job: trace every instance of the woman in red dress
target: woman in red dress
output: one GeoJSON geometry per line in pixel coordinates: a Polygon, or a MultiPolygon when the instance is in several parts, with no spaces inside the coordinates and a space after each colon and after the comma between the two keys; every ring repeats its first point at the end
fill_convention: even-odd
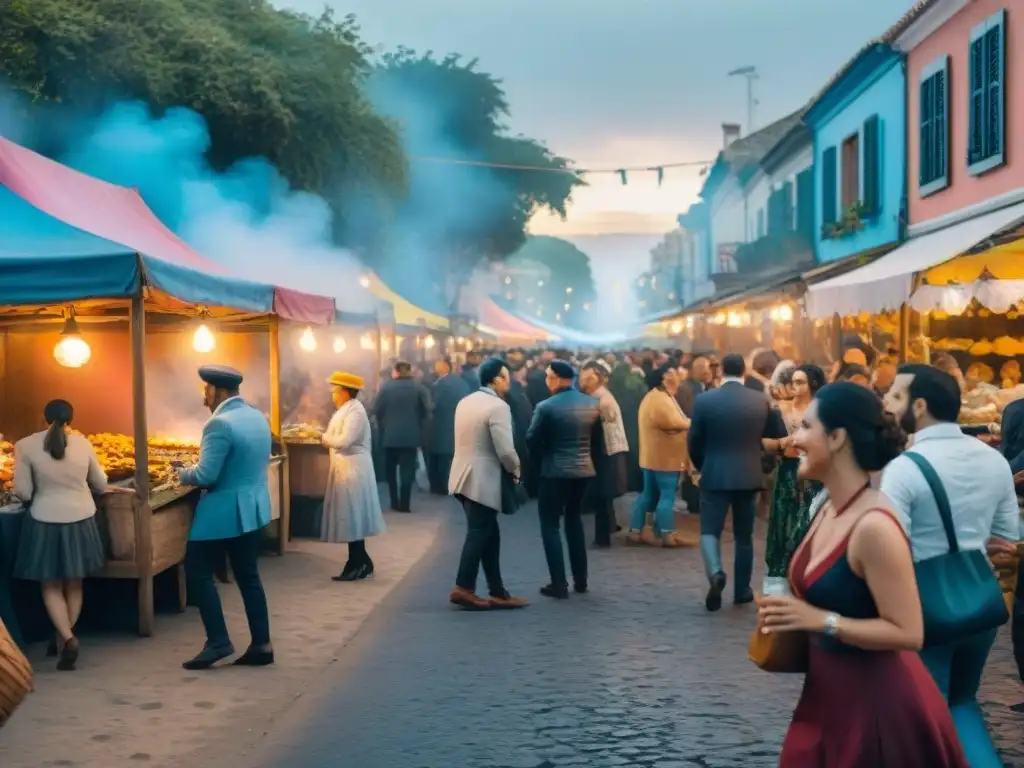
{"type": "Polygon", "coordinates": [[[789,580],[793,595],[759,598],[758,628],[765,633],[800,631],[809,634],[809,658],[804,687],[781,751],[780,768],[968,768],[946,702],[917,654],[923,642],[923,620],[909,544],[885,497],[870,487],[869,473],[882,469],[899,452],[899,432],[884,419],[881,403],[871,391],[851,383],[838,383],[821,388],[792,439],[801,454],[800,478],[823,482],[828,497],[790,563],[789,580]]]}

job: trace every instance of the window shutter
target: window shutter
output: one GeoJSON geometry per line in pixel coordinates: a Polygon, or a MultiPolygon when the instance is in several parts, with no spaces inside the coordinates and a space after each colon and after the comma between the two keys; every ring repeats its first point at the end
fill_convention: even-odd
{"type": "Polygon", "coordinates": [[[864,142],[863,155],[863,202],[867,215],[877,214],[881,208],[880,191],[880,121],[878,115],[873,115],[865,121],[863,128],[863,138],[864,142]]]}
{"type": "Polygon", "coordinates": [[[837,148],[833,146],[824,150],[822,158],[822,192],[823,224],[835,223],[837,219],[837,148]]]}
{"type": "Polygon", "coordinates": [[[933,143],[932,147],[933,155],[933,182],[938,181],[944,185],[948,177],[948,128],[949,124],[948,105],[948,60],[944,68],[940,69],[933,77],[934,86],[933,91],[933,124],[932,129],[933,143]]]}
{"type": "Polygon", "coordinates": [[[932,126],[934,115],[934,104],[933,100],[934,88],[934,78],[928,77],[920,84],[920,103],[919,178],[919,185],[923,187],[931,182],[933,178],[932,126]]]}
{"type": "Polygon", "coordinates": [[[1005,40],[1005,11],[1000,11],[997,15],[999,20],[996,26],[990,26],[985,35],[986,94],[985,105],[986,116],[985,129],[985,157],[1001,156],[1003,152],[1004,116],[1004,90],[1005,40]]]}
{"type": "Polygon", "coordinates": [[[755,239],[759,239],[765,235],[765,210],[762,208],[757,211],[757,229],[755,239]]]}
{"type": "Polygon", "coordinates": [[[985,75],[984,37],[980,36],[971,40],[969,59],[969,114],[968,155],[967,160],[969,166],[984,158],[985,92],[984,73],[985,75]]]}
{"type": "Polygon", "coordinates": [[[796,183],[797,191],[797,231],[804,235],[810,240],[814,240],[814,218],[815,214],[814,179],[814,173],[813,168],[809,168],[797,175],[796,183]]]}

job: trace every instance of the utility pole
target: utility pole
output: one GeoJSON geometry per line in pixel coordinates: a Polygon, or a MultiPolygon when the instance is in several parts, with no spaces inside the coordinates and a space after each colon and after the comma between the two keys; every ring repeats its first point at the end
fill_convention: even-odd
{"type": "Polygon", "coordinates": [[[754,81],[759,80],[759,75],[755,66],[745,66],[727,73],[731,77],[744,77],[747,81],[747,135],[752,134],[755,130],[755,113],[757,102],[754,93],[754,81]]]}

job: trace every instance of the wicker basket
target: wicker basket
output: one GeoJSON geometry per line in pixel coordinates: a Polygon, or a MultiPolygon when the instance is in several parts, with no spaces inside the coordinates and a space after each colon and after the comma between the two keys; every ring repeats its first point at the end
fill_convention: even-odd
{"type": "Polygon", "coordinates": [[[7,723],[14,712],[33,688],[33,671],[28,660],[15,643],[1,620],[0,623],[0,729],[7,723]]]}

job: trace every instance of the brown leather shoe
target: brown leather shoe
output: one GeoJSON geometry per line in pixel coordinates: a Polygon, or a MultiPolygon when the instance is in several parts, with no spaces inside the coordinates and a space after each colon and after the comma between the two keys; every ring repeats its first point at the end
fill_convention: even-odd
{"type": "Polygon", "coordinates": [[[526,607],[529,603],[525,598],[516,597],[506,594],[505,596],[499,597],[491,596],[488,600],[489,604],[492,609],[509,610],[517,609],[526,607]]]}
{"type": "Polygon", "coordinates": [[[451,603],[460,607],[466,610],[475,611],[485,611],[491,609],[491,602],[486,599],[480,597],[466,589],[459,587],[455,587],[452,591],[449,598],[451,603]]]}

